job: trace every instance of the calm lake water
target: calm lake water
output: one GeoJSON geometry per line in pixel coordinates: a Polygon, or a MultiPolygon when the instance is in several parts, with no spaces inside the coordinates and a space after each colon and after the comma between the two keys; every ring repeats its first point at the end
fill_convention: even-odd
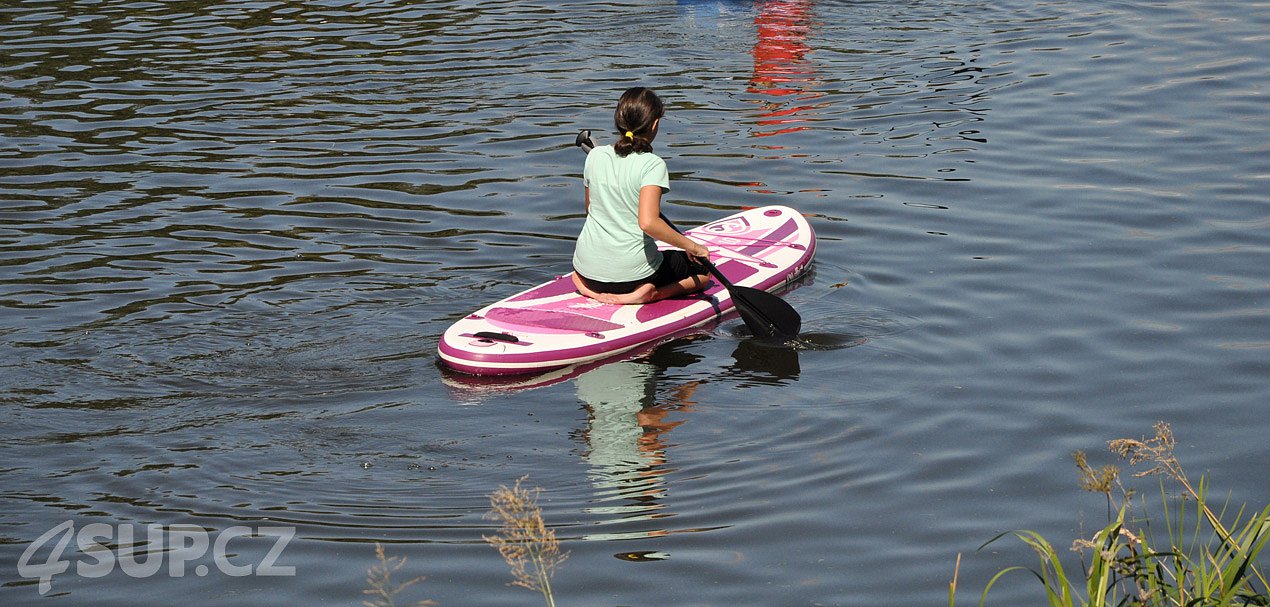
{"type": "MultiPolygon", "coordinates": [[[[509,568],[481,538],[496,529],[484,516],[490,492],[525,475],[569,556],[553,583],[560,605],[943,605],[959,552],[961,601],[970,605],[996,570],[1035,561],[1017,542],[975,550],[1002,530],[1036,529],[1061,548],[1106,522],[1102,497],[1080,491],[1070,453],[1084,448],[1096,464],[1113,463],[1106,440],[1146,435],[1158,419],[1173,424],[1183,465],[1237,505],[1270,502],[1270,104],[1270,4],[1211,0],[1170,2],[484,1],[153,2],[114,0],[5,1],[0,7],[0,412],[0,604],[138,604],[359,605],[377,541],[407,562],[397,578],[428,577],[399,597],[448,605],[541,605],[534,592],[509,586],[509,568]],[[490,386],[442,371],[434,353],[440,332],[471,310],[566,272],[582,215],[578,129],[607,132],[619,91],[638,82],[658,89],[670,108],[656,146],[673,170],[665,211],[681,225],[700,224],[746,206],[785,203],[809,215],[820,239],[815,274],[786,296],[805,319],[797,348],[755,344],[736,318],[594,371],[533,386],[490,386]],[[227,543],[233,566],[263,566],[279,541],[262,528],[295,532],[272,563],[292,575],[243,575],[170,546],[194,526],[227,543]],[[113,562],[151,552],[166,561],[151,574],[113,562]],[[44,595],[28,566],[63,563],[44,595]],[[70,537],[96,523],[109,531],[86,545],[70,537]]],[[[998,604],[1040,604],[1040,587],[1024,573],[993,590],[998,604]]]]}

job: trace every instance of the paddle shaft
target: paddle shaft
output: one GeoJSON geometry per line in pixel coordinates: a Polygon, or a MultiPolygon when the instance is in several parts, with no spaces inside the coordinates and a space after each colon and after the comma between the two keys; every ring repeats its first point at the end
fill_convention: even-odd
{"type": "MultiPolygon", "coordinates": [[[[716,265],[707,258],[695,258],[704,266],[706,267],[710,274],[720,281],[729,292],[734,291],[735,287],[728,278],[719,271],[716,265]]],[[[659,214],[659,217],[672,229],[682,235],[685,233],[677,227],[665,214],[659,214]]]]}
{"type": "MultiPolygon", "coordinates": [[[[707,258],[696,258],[700,263],[706,267],[710,274],[725,287],[742,319],[755,335],[761,337],[780,337],[784,339],[796,339],[801,326],[801,318],[789,304],[775,295],[753,288],[736,286],[707,258]]],[[[661,219],[676,232],[684,233],[662,213],[661,219]]]]}

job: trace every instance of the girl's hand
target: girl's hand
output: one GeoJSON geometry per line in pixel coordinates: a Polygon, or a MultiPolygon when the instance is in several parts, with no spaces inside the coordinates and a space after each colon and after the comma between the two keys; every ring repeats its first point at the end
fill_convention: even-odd
{"type": "Polygon", "coordinates": [[[690,240],[690,246],[685,248],[685,251],[692,257],[708,260],[709,258],[709,250],[704,245],[690,240]]]}

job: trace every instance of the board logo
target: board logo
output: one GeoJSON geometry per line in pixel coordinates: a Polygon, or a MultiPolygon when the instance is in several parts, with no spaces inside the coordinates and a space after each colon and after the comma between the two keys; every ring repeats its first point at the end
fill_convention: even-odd
{"type": "Polygon", "coordinates": [[[750,223],[743,217],[738,217],[717,222],[704,227],[701,229],[716,235],[737,235],[749,233],[752,229],[750,223]]]}

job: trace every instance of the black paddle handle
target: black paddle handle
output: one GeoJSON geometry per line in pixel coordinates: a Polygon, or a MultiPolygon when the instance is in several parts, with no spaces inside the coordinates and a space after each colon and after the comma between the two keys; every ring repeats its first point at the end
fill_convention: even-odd
{"type": "Polygon", "coordinates": [[[595,146],[590,137],[592,131],[588,130],[583,130],[579,132],[575,141],[575,146],[581,148],[585,153],[589,153],[595,146]]]}

